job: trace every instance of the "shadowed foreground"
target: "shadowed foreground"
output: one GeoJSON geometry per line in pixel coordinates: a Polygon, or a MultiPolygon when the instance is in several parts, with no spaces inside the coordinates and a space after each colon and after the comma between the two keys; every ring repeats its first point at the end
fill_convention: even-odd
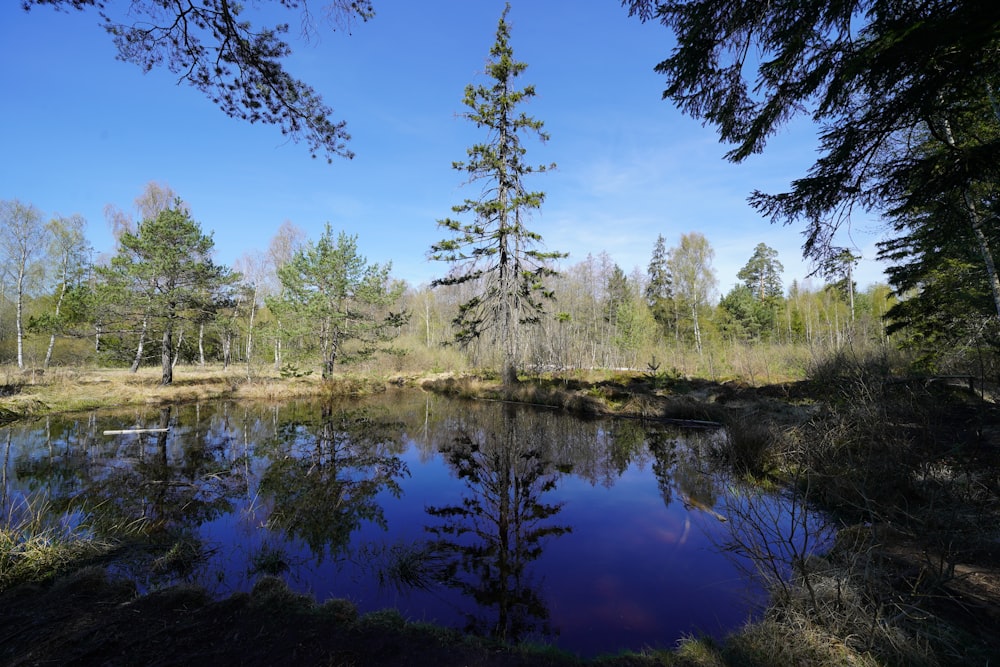
{"type": "MultiPolygon", "coordinates": [[[[249,594],[239,594],[215,603],[200,589],[181,587],[137,597],[131,583],[109,581],[99,568],[88,568],[48,586],[25,585],[0,595],[0,663],[7,665],[282,665],[470,665],[491,666],[580,664],[575,658],[549,650],[542,652],[520,651],[432,626],[407,623],[394,611],[377,612],[359,618],[352,604],[337,599],[318,606],[309,598],[291,592],[280,579],[266,578],[249,594]]],[[[657,664],[642,657],[620,657],[603,664],[627,666],[657,664]]]]}

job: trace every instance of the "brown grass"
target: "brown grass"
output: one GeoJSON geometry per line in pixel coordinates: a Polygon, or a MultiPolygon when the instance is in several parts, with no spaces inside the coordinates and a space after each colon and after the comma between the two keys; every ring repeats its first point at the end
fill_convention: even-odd
{"type": "Polygon", "coordinates": [[[0,368],[0,377],[5,380],[0,386],[0,423],[18,418],[47,413],[79,411],[105,407],[136,405],[162,405],[225,398],[280,401],[313,396],[331,396],[362,395],[381,392],[390,384],[404,384],[412,381],[405,378],[355,374],[344,374],[327,381],[322,380],[318,373],[296,377],[283,377],[271,368],[257,370],[248,378],[245,366],[234,366],[224,369],[219,365],[175,367],[173,384],[165,386],[160,383],[161,375],[159,368],[142,368],[135,374],[126,369],[96,368],[55,368],[43,373],[20,373],[10,367],[0,368]]]}

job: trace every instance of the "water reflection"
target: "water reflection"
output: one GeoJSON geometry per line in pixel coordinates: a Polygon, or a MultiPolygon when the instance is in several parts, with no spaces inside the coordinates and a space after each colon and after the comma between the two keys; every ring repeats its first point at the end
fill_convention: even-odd
{"type": "Polygon", "coordinates": [[[398,451],[398,425],[388,421],[372,419],[365,410],[337,409],[325,403],[316,416],[284,421],[277,425],[275,433],[256,453],[270,460],[260,480],[260,494],[269,499],[273,508],[266,522],[267,528],[281,530],[304,541],[321,562],[325,554],[342,555],[348,550],[352,534],[366,521],[387,529],[382,506],[376,496],[385,489],[397,498],[403,492],[398,480],[409,473],[407,467],[393,451],[398,451]]]}
{"type": "MultiPolygon", "coordinates": [[[[295,588],[322,598],[349,597],[364,611],[396,606],[409,618],[437,622],[504,639],[548,639],[583,654],[672,645],[686,632],[721,634],[742,623],[762,599],[763,591],[742,572],[755,554],[731,548],[730,528],[749,526],[750,508],[780,506],[772,496],[733,496],[733,482],[717,475],[704,454],[718,434],[674,431],[633,420],[579,420],[556,411],[497,404],[456,402],[418,392],[400,392],[376,399],[338,403],[255,404],[223,402],[164,409],[134,409],[18,424],[0,431],[3,512],[14,502],[43,499],[58,517],[70,516],[98,534],[123,525],[136,525],[171,552],[116,565],[147,589],[192,580],[221,595],[250,588],[261,573],[280,574],[295,588]],[[104,435],[104,430],[164,427],[167,432],[104,435]]],[[[780,540],[785,518],[773,524],[780,540]]]]}
{"type": "Polygon", "coordinates": [[[546,444],[560,440],[546,412],[530,412],[507,405],[500,410],[475,410],[455,426],[456,436],[440,450],[457,477],[464,482],[466,489],[458,504],[426,507],[427,514],[440,521],[426,528],[433,535],[432,550],[445,558],[441,580],[474,601],[485,613],[468,613],[465,630],[509,641],[518,641],[529,635],[552,636],[548,608],[528,564],[540,558],[546,540],[572,531],[569,526],[556,524],[553,519],[562,510],[563,502],[545,502],[543,497],[554,489],[560,472],[546,444]]]}

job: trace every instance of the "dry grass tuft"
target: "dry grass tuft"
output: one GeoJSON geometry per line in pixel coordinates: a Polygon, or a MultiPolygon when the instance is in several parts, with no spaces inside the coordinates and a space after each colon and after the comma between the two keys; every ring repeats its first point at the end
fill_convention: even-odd
{"type": "Polygon", "coordinates": [[[87,560],[106,553],[113,547],[110,543],[96,539],[84,530],[75,527],[68,517],[59,516],[54,519],[52,509],[47,502],[14,501],[5,506],[0,529],[0,592],[16,584],[47,581],[87,560]]]}

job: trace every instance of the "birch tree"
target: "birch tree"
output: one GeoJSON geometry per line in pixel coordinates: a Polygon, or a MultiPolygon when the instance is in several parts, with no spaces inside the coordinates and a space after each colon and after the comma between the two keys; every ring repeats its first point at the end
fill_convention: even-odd
{"type": "Polygon", "coordinates": [[[682,235],[679,245],[669,251],[668,264],[672,275],[675,295],[688,307],[691,315],[694,340],[698,353],[702,352],[702,340],[699,316],[699,311],[708,304],[716,289],[717,281],[712,264],[714,252],[706,238],[699,231],[682,235]]]}
{"type": "Polygon", "coordinates": [[[24,339],[25,335],[24,316],[24,303],[31,272],[45,251],[45,225],[42,220],[42,213],[34,206],[14,199],[0,201],[0,226],[4,231],[0,235],[0,250],[3,254],[4,269],[12,278],[15,289],[15,295],[17,363],[19,369],[24,370],[24,339]]]}
{"type": "Polygon", "coordinates": [[[50,331],[50,337],[42,368],[48,368],[54,349],[57,333],[63,330],[63,305],[69,291],[79,283],[86,273],[90,259],[90,247],[85,235],[86,221],[80,214],[67,217],[56,217],[47,224],[47,231],[50,241],[48,251],[50,259],[50,265],[55,271],[55,302],[52,315],[47,324],[50,331]]]}

